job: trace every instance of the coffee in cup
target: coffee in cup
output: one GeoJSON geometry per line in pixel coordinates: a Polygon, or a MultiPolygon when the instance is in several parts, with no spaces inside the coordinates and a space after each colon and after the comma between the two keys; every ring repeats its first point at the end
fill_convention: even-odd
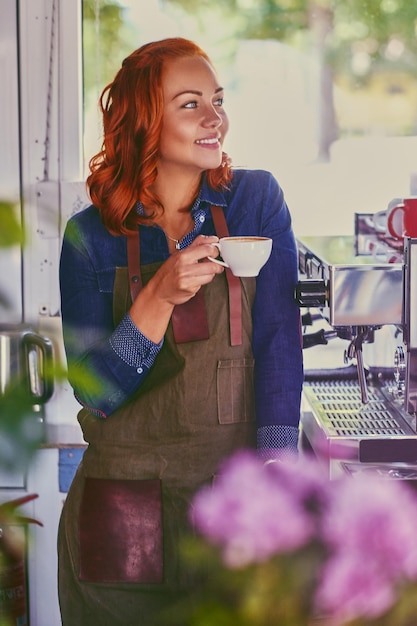
{"type": "Polygon", "coordinates": [[[405,198],[400,203],[393,207],[388,216],[387,221],[387,228],[390,235],[396,239],[403,239],[405,235],[413,238],[417,237],[417,197],[405,198]]]}
{"type": "Polygon", "coordinates": [[[272,238],[256,236],[235,236],[221,238],[218,243],[213,244],[219,249],[223,261],[209,257],[210,260],[214,262],[230,268],[235,276],[246,277],[257,276],[260,270],[268,260],[270,256],[272,248],[272,238]]]}

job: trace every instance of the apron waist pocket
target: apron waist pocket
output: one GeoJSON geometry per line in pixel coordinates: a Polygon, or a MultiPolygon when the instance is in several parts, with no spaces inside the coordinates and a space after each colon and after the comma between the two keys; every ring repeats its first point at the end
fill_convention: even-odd
{"type": "Polygon", "coordinates": [[[86,477],[81,503],[79,522],[80,566],[79,578],[84,581],[102,583],[163,583],[163,548],[161,483],[160,479],[136,480],[127,480],[86,477]]]}

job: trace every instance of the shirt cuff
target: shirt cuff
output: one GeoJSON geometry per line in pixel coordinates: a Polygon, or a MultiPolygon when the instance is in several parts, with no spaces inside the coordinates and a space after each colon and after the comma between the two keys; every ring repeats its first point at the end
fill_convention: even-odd
{"type": "Polygon", "coordinates": [[[145,337],[132,321],[128,312],[123,318],[109,339],[111,347],[118,356],[128,365],[136,368],[145,366],[149,369],[152,365],[163,344],[163,338],[158,345],[145,337]]]}
{"type": "Polygon", "coordinates": [[[258,454],[263,460],[276,459],[293,458],[298,452],[298,441],[299,429],[293,426],[285,425],[268,425],[257,429],[257,444],[258,454]]]}

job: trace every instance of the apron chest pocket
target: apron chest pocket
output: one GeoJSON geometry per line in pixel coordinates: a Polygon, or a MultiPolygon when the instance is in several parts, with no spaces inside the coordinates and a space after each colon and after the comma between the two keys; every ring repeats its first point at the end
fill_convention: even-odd
{"type": "Polygon", "coordinates": [[[254,396],[253,379],[254,359],[242,358],[241,359],[225,360],[219,361],[217,367],[217,386],[218,418],[220,424],[229,424],[241,422],[248,422],[254,420],[254,396]]]}

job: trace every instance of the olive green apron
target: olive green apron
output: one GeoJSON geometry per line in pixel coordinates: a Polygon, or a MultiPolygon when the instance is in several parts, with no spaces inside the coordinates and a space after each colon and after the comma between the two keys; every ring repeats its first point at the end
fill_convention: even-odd
{"type": "MultiPolygon", "coordinates": [[[[191,498],[199,486],[212,480],[221,462],[238,448],[255,446],[255,424],[253,386],[252,322],[251,312],[255,291],[255,278],[242,279],[242,343],[231,347],[229,337],[228,291],[225,274],[220,274],[203,289],[210,339],[183,343],[175,343],[171,321],[165,335],[164,346],[143,386],[131,400],[106,419],[99,419],[83,408],[78,418],[88,445],[67,497],[60,523],[59,540],[59,574],[60,600],[64,626],[150,626],[159,623],[156,616],[159,610],[172,601],[180,590],[188,586],[187,574],[178,557],[178,545],[182,536],[188,529],[187,521],[191,498]],[[162,487],[163,534],[164,556],[164,582],[160,584],[106,584],[79,581],[79,511],[85,477],[128,479],[160,479],[162,487]]],[[[131,304],[127,268],[117,268],[114,289],[114,322],[116,326],[131,304]]],[[[144,285],[161,264],[140,267],[144,285]]]]}

